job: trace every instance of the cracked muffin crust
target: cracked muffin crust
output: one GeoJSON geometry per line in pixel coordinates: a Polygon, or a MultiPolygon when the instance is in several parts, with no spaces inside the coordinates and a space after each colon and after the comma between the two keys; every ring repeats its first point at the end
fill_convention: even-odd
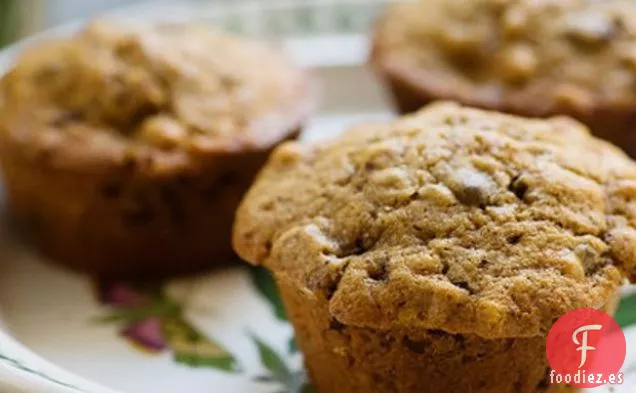
{"type": "Polygon", "coordinates": [[[448,99],[479,107],[528,116],[546,117],[563,114],[572,116],[586,123],[594,133],[620,146],[633,156],[636,152],[636,138],[633,125],[636,118],[636,94],[633,87],[636,82],[636,3],[630,0],[540,0],[477,0],[468,2],[459,0],[422,0],[414,3],[394,6],[379,23],[376,30],[371,61],[381,78],[387,81],[402,112],[411,112],[433,100],[448,99]]]}
{"type": "Polygon", "coordinates": [[[308,146],[288,142],[276,150],[237,210],[233,239],[236,251],[247,261],[266,266],[276,276],[315,382],[326,392],[365,391],[378,388],[378,377],[393,380],[381,392],[464,392],[469,385],[476,392],[559,392],[558,387],[538,389],[545,372],[545,336],[555,320],[568,311],[582,307],[613,309],[612,299],[625,277],[636,279],[636,165],[616,147],[592,137],[582,124],[567,118],[533,120],[458,106],[451,103],[440,103],[389,124],[362,125],[331,142],[308,146]],[[415,359],[407,340],[435,342],[438,335],[449,341],[462,340],[470,351],[509,353],[514,345],[526,346],[529,363],[515,358],[486,357],[493,373],[510,364],[511,370],[505,377],[483,376],[483,370],[462,358],[461,352],[451,360],[425,348],[415,359]],[[463,385],[448,383],[443,390],[421,390],[427,381],[447,372],[462,376],[463,385]],[[339,374],[351,380],[346,389],[330,382],[339,374]],[[440,368],[413,363],[405,364],[405,357],[447,366],[440,368]],[[369,365],[374,350],[387,353],[369,365]],[[523,378],[517,390],[515,379],[523,378]]]}
{"type": "Polygon", "coordinates": [[[636,165],[613,146],[590,137],[584,126],[566,118],[531,120],[439,103],[416,114],[386,125],[362,126],[335,141],[311,147],[288,143],[276,150],[238,211],[234,235],[235,248],[248,262],[259,263],[313,291],[322,292],[330,301],[330,311],[342,323],[376,328],[407,327],[442,329],[455,333],[475,333],[485,337],[533,336],[546,331],[557,317],[576,307],[601,307],[621,282],[621,272],[636,279],[636,165]]]}
{"type": "Polygon", "coordinates": [[[310,111],[311,101],[307,76],[276,51],[263,44],[238,38],[205,27],[176,25],[130,25],[100,19],[72,37],[41,43],[26,50],[0,82],[0,154],[12,209],[43,251],[71,267],[102,276],[147,278],[196,271],[231,259],[231,225],[235,208],[271,149],[279,142],[296,136],[310,111]]]}

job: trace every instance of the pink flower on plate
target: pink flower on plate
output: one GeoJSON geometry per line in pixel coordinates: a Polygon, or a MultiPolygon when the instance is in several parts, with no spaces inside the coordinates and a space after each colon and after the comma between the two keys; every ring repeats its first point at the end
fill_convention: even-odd
{"type": "Polygon", "coordinates": [[[181,305],[165,295],[160,286],[137,286],[127,283],[97,283],[97,297],[100,303],[111,308],[111,313],[97,320],[102,323],[115,324],[120,326],[119,335],[127,340],[136,347],[150,353],[160,353],[167,350],[172,351],[174,359],[177,363],[191,367],[208,367],[234,373],[238,368],[235,358],[216,342],[207,338],[186,320],[181,305]]]}
{"type": "Polygon", "coordinates": [[[167,347],[161,324],[161,319],[157,317],[153,317],[122,328],[119,333],[123,337],[127,339],[136,346],[140,346],[144,350],[152,352],[160,352],[166,349],[167,347]]]}

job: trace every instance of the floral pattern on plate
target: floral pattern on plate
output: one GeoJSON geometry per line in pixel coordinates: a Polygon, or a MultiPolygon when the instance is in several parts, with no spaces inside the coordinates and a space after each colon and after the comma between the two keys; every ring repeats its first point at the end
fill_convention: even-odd
{"type": "MultiPolygon", "coordinates": [[[[243,372],[234,357],[224,349],[222,345],[201,335],[185,317],[180,303],[165,294],[161,284],[137,286],[131,284],[115,283],[106,284],[100,283],[98,287],[99,299],[105,304],[115,308],[114,312],[99,319],[100,323],[114,323],[120,326],[119,334],[137,346],[148,352],[173,351],[173,359],[180,364],[193,367],[209,367],[228,372],[243,372]]],[[[313,388],[308,384],[305,371],[291,369],[285,356],[290,356],[297,352],[294,336],[289,338],[288,353],[281,355],[256,335],[249,333],[251,339],[257,349],[260,361],[267,373],[250,377],[256,381],[274,385],[278,389],[271,393],[304,393],[313,392],[313,388]]],[[[280,321],[287,322],[286,314],[274,280],[265,269],[257,267],[248,267],[253,287],[270,303],[272,315],[280,321]]],[[[636,293],[623,298],[616,316],[617,321],[624,327],[636,324],[636,293]]]]}
{"type": "MultiPolygon", "coordinates": [[[[117,326],[120,336],[145,353],[156,354],[170,351],[175,362],[183,366],[202,368],[210,368],[231,373],[243,373],[243,369],[233,355],[227,351],[223,345],[201,333],[187,318],[182,304],[168,295],[164,289],[165,284],[139,284],[116,282],[97,282],[95,286],[98,301],[110,309],[109,313],[93,320],[100,324],[111,324],[117,326]]],[[[289,338],[288,353],[281,355],[270,345],[255,334],[247,332],[257,351],[260,362],[266,373],[249,377],[254,381],[272,386],[272,393],[304,393],[313,392],[313,388],[308,384],[305,371],[292,368],[286,356],[297,353],[294,337],[289,338]]],[[[284,309],[274,281],[267,271],[261,268],[250,267],[249,272],[253,285],[270,304],[274,315],[280,321],[287,321],[284,309]]]]}

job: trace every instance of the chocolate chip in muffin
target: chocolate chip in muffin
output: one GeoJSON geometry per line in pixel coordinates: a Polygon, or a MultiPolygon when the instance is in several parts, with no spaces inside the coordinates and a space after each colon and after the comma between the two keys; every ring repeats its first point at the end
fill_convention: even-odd
{"type": "Polygon", "coordinates": [[[513,176],[510,182],[508,188],[509,191],[515,194],[518,199],[523,200],[528,190],[528,186],[522,179],[520,174],[513,176]]]}

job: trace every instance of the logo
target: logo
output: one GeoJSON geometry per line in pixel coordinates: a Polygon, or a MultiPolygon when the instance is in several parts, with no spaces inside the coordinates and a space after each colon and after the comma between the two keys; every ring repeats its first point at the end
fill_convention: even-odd
{"type": "Polygon", "coordinates": [[[573,334],[572,339],[575,344],[581,344],[581,346],[577,348],[577,351],[581,351],[581,362],[578,368],[582,368],[585,364],[587,359],[587,351],[595,350],[595,348],[591,346],[588,346],[588,330],[601,330],[603,325],[587,325],[579,328],[575,330],[573,334]],[[577,338],[578,334],[582,332],[582,343],[579,342],[577,338]]]}
{"type": "Polygon", "coordinates": [[[617,322],[609,315],[599,310],[587,308],[572,311],[559,318],[550,330],[546,345],[546,355],[551,368],[550,381],[554,383],[565,383],[578,388],[592,388],[607,384],[620,384],[624,380],[620,370],[625,360],[626,352],[626,344],[623,332],[617,322]]]}

